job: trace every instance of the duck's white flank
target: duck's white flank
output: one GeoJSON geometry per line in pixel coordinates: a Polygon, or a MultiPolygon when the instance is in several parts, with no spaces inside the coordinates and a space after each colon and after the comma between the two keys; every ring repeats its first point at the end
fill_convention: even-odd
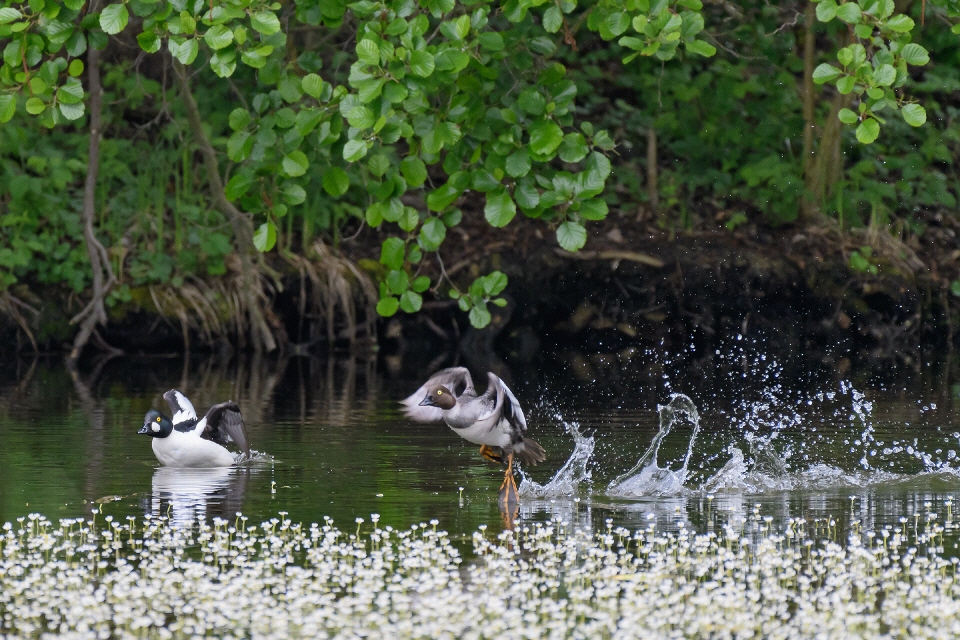
{"type": "Polygon", "coordinates": [[[167,438],[154,438],[152,445],[153,451],[162,465],[174,467],[224,467],[234,465],[236,460],[234,455],[222,446],[212,441],[201,438],[202,429],[189,432],[181,432],[174,430],[167,438]]]}

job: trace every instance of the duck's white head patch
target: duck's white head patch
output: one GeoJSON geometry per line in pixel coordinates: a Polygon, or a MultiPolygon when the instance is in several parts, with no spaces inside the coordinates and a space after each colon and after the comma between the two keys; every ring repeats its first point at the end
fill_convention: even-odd
{"type": "Polygon", "coordinates": [[[160,429],[160,425],[158,422],[154,422],[151,427],[152,431],[155,432],[159,432],[161,428],[160,429]]]}

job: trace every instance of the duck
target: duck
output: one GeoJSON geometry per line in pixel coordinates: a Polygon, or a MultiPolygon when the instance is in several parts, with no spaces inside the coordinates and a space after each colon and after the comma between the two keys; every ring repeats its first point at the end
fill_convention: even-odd
{"type": "Polygon", "coordinates": [[[176,389],[171,389],[163,395],[172,413],[172,420],[156,409],[146,412],[143,425],[138,433],[153,437],[152,448],[158,460],[163,466],[200,468],[207,467],[225,467],[234,465],[239,459],[223,445],[234,442],[246,457],[251,455],[239,406],[233,400],[211,406],[205,416],[198,420],[196,411],[188,398],[176,389]]]}
{"type": "Polygon", "coordinates": [[[535,465],[547,459],[542,445],[525,436],[527,424],[518,400],[506,384],[494,373],[488,371],[488,386],[483,394],[477,394],[469,371],[463,367],[454,367],[438,371],[410,396],[401,401],[405,415],[410,419],[419,422],[444,422],[465,440],[480,445],[480,455],[491,462],[506,462],[504,481],[499,489],[501,502],[519,502],[519,494],[513,474],[513,465],[515,457],[525,464],[535,465]]]}

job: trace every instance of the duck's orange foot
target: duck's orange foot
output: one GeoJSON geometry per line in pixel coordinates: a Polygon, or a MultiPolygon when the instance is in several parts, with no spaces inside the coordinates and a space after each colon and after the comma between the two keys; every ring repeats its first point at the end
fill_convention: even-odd
{"type": "Polygon", "coordinates": [[[488,461],[499,464],[503,462],[502,450],[498,447],[491,447],[486,445],[482,445],[479,452],[482,457],[488,461]]]}
{"type": "Polygon", "coordinates": [[[502,507],[520,504],[520,492],[517,488],[517,482],[513,478],[513,468],[507,470],[507,474],[503,478],[503,484],[500,485],[500,497],[496,502],[502,507]]]}

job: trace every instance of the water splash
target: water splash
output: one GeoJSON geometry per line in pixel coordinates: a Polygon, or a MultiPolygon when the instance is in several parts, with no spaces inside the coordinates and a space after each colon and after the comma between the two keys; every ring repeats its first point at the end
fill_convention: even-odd
{"type": "Polygon", "coordinates": [[[689,464],[698,432],[700,419],[696,406],[688,396],[681,394],[673,394],[668,405],[658,405],[660,421],[659,430],[647,450],[636,463],[634,467],[611,482],[606,491],[607,495],[619,497],[633,497],[649,495],[677,495],[686,491],[684,484],[687,478],[689,464]],[[684,459],[680,469],[676,471],[658,466],[657,456],[662,442],[683,415],[694,425],[684,459]]]}
{"type": "Polygon", "coordinates": [[[521,471],[521,482],[519,489],[521,496],[536,498],[565,497],[576,496],[581,482],[589,482],[591,474],[587,467],[593,453],[595,444],[593,436],[586,436],[581,433],[578,422],[564,422],[558,414],[556,418],[563,423],[567,432],[573,438],[575,445],[574,449],[569,458],[553,477],[546,484],[540,484],[530,479],[521,471]]]}

